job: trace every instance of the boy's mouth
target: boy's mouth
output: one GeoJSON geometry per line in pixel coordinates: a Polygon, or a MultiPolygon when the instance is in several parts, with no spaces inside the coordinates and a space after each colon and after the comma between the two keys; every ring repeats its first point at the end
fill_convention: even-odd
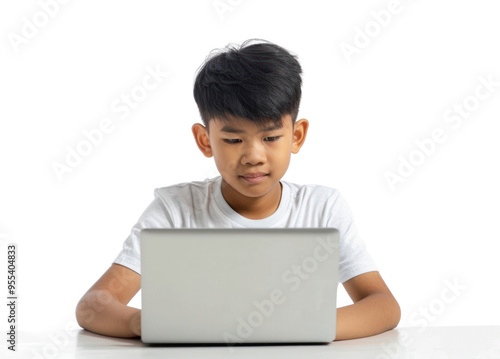
{"type": "Polygon", "coordinates": [[[254,173],[249,173],[239,176],[241,177],[247,181],[251,183],[257,183],[263,180],[268,174],[261,172],[258,172],[254,173]]]}

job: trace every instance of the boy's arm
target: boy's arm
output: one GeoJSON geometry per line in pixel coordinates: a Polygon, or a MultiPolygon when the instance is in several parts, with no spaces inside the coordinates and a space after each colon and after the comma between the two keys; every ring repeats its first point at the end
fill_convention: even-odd
{"type": "Polygon", "coordinates": [[[337,334],[335,340],[351,339],[370,336],[395,328],[400,320],[401,313],[399,305],[377,270],[359,275],[343,283],[344,287],[354,303],[354,304],[343,307],[337,309],[337,334]]]}
{"type": "Polygon", "coordinates": [[[141,309],[126,306],[140,288],[140,275],[127,267],[113,263],[111,266],[95,284],[88,290],[78,303],[76,309],[76,317],[78,323],[81,327],[93,332],[109,336],[124,337],[134,337],[140,335],[140,327],[141,309]]]}

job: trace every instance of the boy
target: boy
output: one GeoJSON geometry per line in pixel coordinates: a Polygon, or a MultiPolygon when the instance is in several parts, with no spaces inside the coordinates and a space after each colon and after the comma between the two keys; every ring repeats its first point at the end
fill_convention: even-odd
{"type": "Polygon", "coordinates": [[[203,181],[184,183],[156,189],[155,197],[131,231],[114,263],[80,300],[76,309],[77,322],[85,329],[108,336],[127,337],[141,336],[141,310],[126,305],[140,289],[140,255],[139,233],[142,228],[191,227],[334,227],[340,231],[339,279],[355,304],[337,310],[337,340],[370,336],[396,327],[400,319],[399,305],[384,282],[357,233],[349,208],[337,190],[319,185],[301,185],[280,181],[288,167],[292,153],[298,153],[305,140],[309,124],[305,118],[296,122],[301,96],[301,68],[295,56],[278,46],[264,41],[253,44],[248,40],[238,48],[229,48],[207,60],[198,73],[194,87],[194,96],[204,125],[194,123],[192,130],[197,146],[206,157],[214,157],[220,176],[203,181]]]}

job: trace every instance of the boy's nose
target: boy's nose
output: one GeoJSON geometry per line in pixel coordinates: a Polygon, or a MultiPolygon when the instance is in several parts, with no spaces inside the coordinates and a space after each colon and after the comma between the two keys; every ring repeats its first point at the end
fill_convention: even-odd
{"type": "Polygon", "coordinates": [[[255,165],[265,163],[266,158],[263,144],[255,144],[255,143],[245,147],[242,155],[241,160],[242,164],[246,164],[255,165]]]}

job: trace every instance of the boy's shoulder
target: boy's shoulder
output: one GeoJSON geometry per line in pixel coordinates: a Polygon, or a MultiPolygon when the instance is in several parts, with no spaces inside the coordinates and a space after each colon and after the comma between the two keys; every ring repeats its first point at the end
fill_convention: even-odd
{"type": "Polygon", "coordinates": [[[286,181],[282,181],[282,183],[286,183],[290,187],[292,195],[298,198],[304,197],[311,198],[318,201],[323,201],[329,199],[334,199],[340,195],[338,189],[318,184],[299,184],[286,181]]]}
{"type": "Polygon", "coordinates": [[[188,195],[194,195],[207,194],[213,190],[213,186],[219,181],[219,177],[215,177],[211,178],[207,178],[202,181],[198,181],[182,182],[162,187],[154,188],[155,195],[159,195],[162,197],[180,197],[184,198],[188,195]]]}

